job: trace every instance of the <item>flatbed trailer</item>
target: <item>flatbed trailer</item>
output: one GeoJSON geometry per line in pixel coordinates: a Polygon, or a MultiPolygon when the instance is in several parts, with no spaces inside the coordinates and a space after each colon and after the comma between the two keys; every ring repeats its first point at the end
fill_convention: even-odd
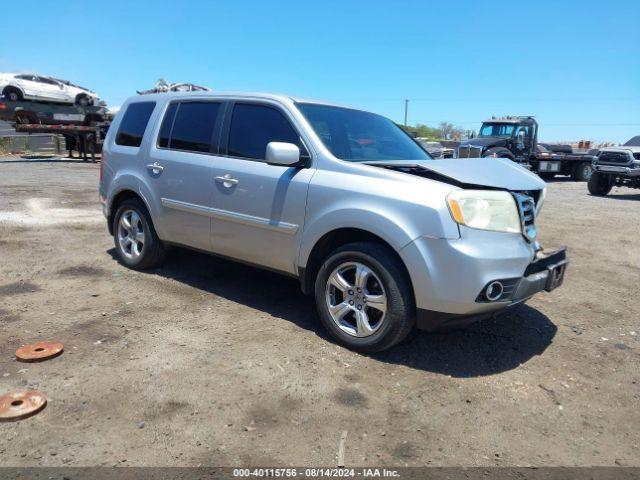
{"type": "Polygon", "coordinates": [[[584,181],[588,179],[591,174],[593,155],[586,153],[579,153],[537,152],[528,159],[532,170],[548,180],[556,175],[569,175],[573,180],[580,181],[584,181]]]}
{"type": "Polygon", "coordinates": [[[0,98],[0,119],[12,123],[16,132],[30,134],[41,133],[64,136],[69,155],[73,156],[73,150],[77,150],[84,160],[89,161],[89,155],[94,162],[97,154],[101,151],[103,141],[110,122],[110,117],[104,105],[94,106],[85,106],[35,101],[12,101],[0,98]]]}
{"type": "Polygon", "coordinates": [[[109,122],[102,123],[89,126],[83,125],[53,125],[31,124],[20,124],[16,123],[14,127],[16,132],[29,134],[36,133],[41,133],[56,134],[64,136],[66,141],[69,152],[69,156],[72,157],[72,149],[77,150],[84,161],[89,161],[89,155],[92,162],[96,162],[96,154],[101,152],[104,139],[109,126],[109,122]]]}
{"type": "Polygon", "coordinates": [[[0,99],[0,120],[4,120],[12,123],[21,124],[66,125],[90,125],[108,120],[108,114],[104,106],[83,106],[45,102],[29,101],[11,101],[4,99],[0,99]]]}

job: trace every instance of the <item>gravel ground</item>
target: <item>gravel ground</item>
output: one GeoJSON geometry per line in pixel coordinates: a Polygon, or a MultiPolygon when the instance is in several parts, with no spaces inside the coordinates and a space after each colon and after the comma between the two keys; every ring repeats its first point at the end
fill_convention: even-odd
{"type": "Polygon", "coordinates": [[[176,465],[335,465],[341,433],[347,431],[345,463],[350,466],[497,465],[640,465],[640,361],[640,229],[638,219],[640,196],[634,190],[616,189],[606,199],[588,196],[585,183],[552,182],[539,224],[542,243],[550,248],[568,244],[572,262],[564,286],[550,294],[542,294],[508,315],[455,332],[419,335],[389,352],[369,356],[353,353],[330,342],[319,325],[311,300],[302,295],[295,280],[188,251],[175,250],[163,268],[140,274],[118,265],[97,201],[98,165],[67,161],[0,159],[0,393],[23,388],[39,389],[50,399],[46,409],[30,419],[1,425],[0,466],[116,465],[163,466],[176,465]],[[65,354],[47,362],[34,364],[16,363],[12,354],[20,344],[48,339],[64,342],[65,354]]]}

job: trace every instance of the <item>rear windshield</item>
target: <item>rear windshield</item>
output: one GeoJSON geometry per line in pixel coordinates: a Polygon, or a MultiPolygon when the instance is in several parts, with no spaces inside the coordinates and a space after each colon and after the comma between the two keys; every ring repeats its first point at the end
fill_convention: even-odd
{"type": "Polygon", "coordinates": [[[298,103],[298,108],[306,118],[322,141],[335,157],[344,160],[357,162],[370,161],[401,160],[427,160],[431,158],[425,150],[417,144],[414,140],[392,121],[379,115],[357,110],[316,104],[298,103]]]}
{"type": "Polygon", "coordinates": [[[125,146],[138,147],[140,146],[150,117],[155,107],[155,102],[138,102],[129,105],[119,126],[115,141],[116,144],[125,146]]]}

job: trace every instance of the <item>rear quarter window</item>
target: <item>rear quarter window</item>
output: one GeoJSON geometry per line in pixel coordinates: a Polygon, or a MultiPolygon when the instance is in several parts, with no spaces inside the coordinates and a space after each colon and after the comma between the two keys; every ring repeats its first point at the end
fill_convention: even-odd
{"type": "Polygon", "coordinates": [[[123,146],[138,147],[140,146],[148,123],[151,115],[155,107],[155,102],[137,102],[129,105],[119,126],[116,136],[115,143],[123,146]]]}

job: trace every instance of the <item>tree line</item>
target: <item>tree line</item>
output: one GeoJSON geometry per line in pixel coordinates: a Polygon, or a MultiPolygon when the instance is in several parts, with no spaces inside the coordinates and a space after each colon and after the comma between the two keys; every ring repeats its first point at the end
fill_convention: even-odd
{"type": "Polygon", "coordinates": [[[476,136],[476,132],[472,130],[466,130],[460,126],[455,126],[451,123],[445,122],[441,122],[438,127],[432,127],[422,124],[418,124],[415,126],[400,126],[406,131],[414,137],[426,138],[429,140],[456,140],[458,141],[464,138],[472,138],[476,136]]]}

